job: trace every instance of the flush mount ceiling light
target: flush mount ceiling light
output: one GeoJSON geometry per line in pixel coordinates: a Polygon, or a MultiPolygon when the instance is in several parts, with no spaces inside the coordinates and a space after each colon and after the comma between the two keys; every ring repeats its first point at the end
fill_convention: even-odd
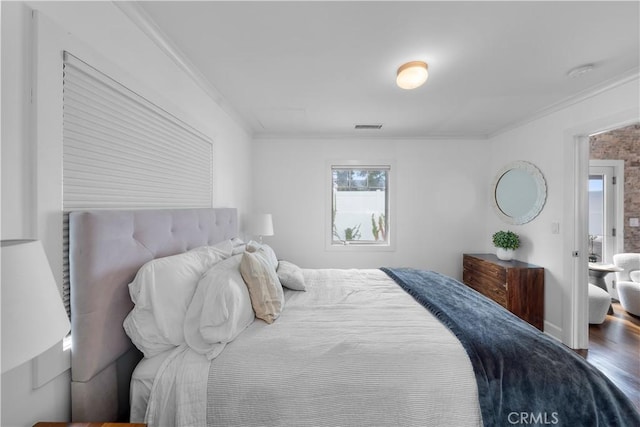
{"type": "Polygon", "coordinates": [[[396,82],[399,87],[403,89],[413,89],[418,87],[425,83],[428,77],[428,67],[427,63],[420,61],[414,61],[403,64],[397,69],[397,77],[396,82]]]}

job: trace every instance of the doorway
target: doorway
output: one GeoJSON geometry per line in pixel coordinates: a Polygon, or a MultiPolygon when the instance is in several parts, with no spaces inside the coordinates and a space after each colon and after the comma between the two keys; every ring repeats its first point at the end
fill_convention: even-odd
{"type": "MultiPolygon", "coordinates": [[[[589,344],[587,283],[588,279],[589,228],[589,215],[588,186],[590,170],[590,160],[626,159],[623,155],[611,155],[609,146],[605,149],[598,144],[591,144],[592,139],[608,138],[611,132],[630,127],[636,136],[640,129],[640,125],[637,119],[639,110],[636,109],[610,117],[604,118],[574,129],[567,135],[566,146],[573,163],[573,179],[569,181],[574,196],[567,206],[567,215],[565,220],[574,222],[572,232],[564,247],[572,253],[572,262],[566,264],[566,274],[571,277],[571,288],[568,300],[570,307],[564,319],[568,331],[563,341],[573,349],[587,349],[589,344]]],[[[617,200],[617,215],[620,226],[617,232],[617,250],[622,251],[640,251],[640,231],[636,240],[633,228],[628,228],[629,233],[624,233],[627,241],[631,238],[634,242],[624,241],[619,231],[625,224],[624,200],[620,196],[617,200]]],[[[632,137],[632,149],[637,153],[638,138],[632,137]]],[[[614,144],[619,150],[623,146],[631,146],[627,140],[624,144],[614,144]]],[[[624,171],[626,182],[633,178],[624,171]]],[[[617,179],[618,188],[622,187],[622,181],[617,179]]],[[[627,193],[624,197],[629,198],[632,193],[627,193]]],[[[637,179],[640,184],[640,174],[637,179]]],[[[638,188],[635,183],[633,188],[638,188]]]]}
{"type": "MultiPolygon", "coordinates": [[[[588,255],[590,263],[613,264],[613,254],[622,252],[624,227],[623,223],[624,201],[624,160],[600,160],[590,159],[589,166],[588,203],[589,207],[588,222],[589,250],[588,255]]],[[[610,274],[605,277],[607,288],[612,297],[617,299],[614,276],[610,274]]]]}

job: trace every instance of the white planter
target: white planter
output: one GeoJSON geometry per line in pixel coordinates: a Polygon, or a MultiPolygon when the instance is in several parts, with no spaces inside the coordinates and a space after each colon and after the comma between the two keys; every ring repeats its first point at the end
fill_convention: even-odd
{"type": "Polygon", "coordinates": [[[497,248],[496,254],[497,256],[500,260],[509,261],[513,258],[514,254],[514,250],[512,249],[497,248]]]}

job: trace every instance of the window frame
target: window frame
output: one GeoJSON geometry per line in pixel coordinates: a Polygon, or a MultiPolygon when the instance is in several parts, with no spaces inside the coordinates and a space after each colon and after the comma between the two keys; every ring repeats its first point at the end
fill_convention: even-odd
{"type": "Polygon", "coordinates": [[[376,251],[395,251],[396,247],[395,204],[395,160],[375,160],[327,160],[325,168],[326,172],[325,185],[326,190],[325,193],[326,212],[325,227],[325,251],[355,251],[359,252],[376,251]],[[386,201],[387,237],[386,242],[377,243],[369,241],[360,243],[356,241],[344,242],[339,244],[334,242],[333,233],[333,170],[342,168],[347,169],[387,169],[386,201]]]}

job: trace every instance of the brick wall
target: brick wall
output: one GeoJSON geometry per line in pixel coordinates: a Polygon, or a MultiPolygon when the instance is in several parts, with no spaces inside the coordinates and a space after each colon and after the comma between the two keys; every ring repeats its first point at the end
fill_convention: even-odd
{"type": "Polygon", "coordinates": [[[629,218],[640,218],[640,123],[590,137],[590,158],[606,160],[624,160],[624,244],[624,252],[640,252],[640,227],[629,227],[629,218]]]}

